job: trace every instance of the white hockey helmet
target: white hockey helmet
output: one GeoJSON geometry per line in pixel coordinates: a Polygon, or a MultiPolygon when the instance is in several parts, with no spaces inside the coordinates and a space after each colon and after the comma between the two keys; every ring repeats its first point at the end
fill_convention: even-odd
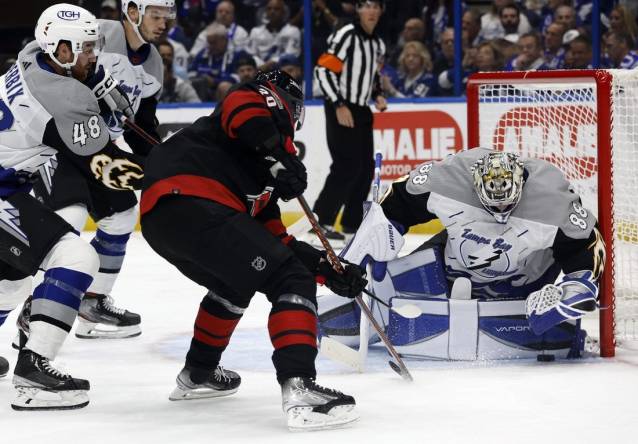
{"type": "Polygon", "coordinates": [[[524,180],[524,170],[523,163],[516,154],[503,152],[492,152],[478,159],[471,169],[473,176],[475,190],[484,208],[493,215],[497,222],[506,223],[511,213],[520,201],[524,180]]]}
{"type": "Polygon", "coordinates": [[[47,8],[39,17],[35,31],[35,38],[42,50],[58,65],[64,69],[68,70],[76,64],[78,55],[83,52],[95,51],[97,56],[101,46],[100,41],[99,26],[95,16],[83,8],[70,4],[60,3],[47,8]],[[57,50],[61,41],[69,42],[74,56],[73,61],[66,63],[61,63],[54,54],[57,50]]]}
{"type": "Polygon", "coordinates": [[[153,7],[165,8],[163,17],[169,19],[174,19],[176,16],[175,0],[122,0],[122,12],[127,21],[132,25],[136,34],[143,42],[147,43],[141,34],[139,28],[142,23],[142,21],[148,7],[153,7]],[[139,12],[138,20],[133,22],[128,13],[128,8],[131,3],[137,7],[139,12]]]}

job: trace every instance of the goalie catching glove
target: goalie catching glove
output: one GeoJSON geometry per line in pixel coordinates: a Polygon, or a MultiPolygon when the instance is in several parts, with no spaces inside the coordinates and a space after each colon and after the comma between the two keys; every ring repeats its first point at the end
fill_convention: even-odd
{"type": "Polygon", "coordinates": [[[592,271],[579,271],[565,275],[559,283],[545,285],[541,290],[531,293],[526,300],[526,308],[529,324],[535,334],[540,335],[556,325],[569,320],[576,320],[595,310],[598,287],[594,280],[592,271]]]}
{"type": "Polygon", "coordinates": [[[317,270],[318,274],[325,279],[324,284],[333,292],[343,297],[354,298],[359,295],[365,288],[367,284],[365,277],[365,269],[341,259],[342,263],[345,264],[343,273],[338,273],[327,259],[323,258],[319,263],[317,270]]]}

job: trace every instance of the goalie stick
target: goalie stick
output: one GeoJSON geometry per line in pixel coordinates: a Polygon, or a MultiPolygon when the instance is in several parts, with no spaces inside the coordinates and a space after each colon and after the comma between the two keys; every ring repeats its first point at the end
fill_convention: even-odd
{"type": "MultiPolygon", "coordinates": [[[[388,351],[392,356],[396,362],[389,361],[390,366],[404,379],[409,381],[413,381],[412,377],[400,356],[394,348],[389,339],[375,319],[370,309],[363,300],[361,295],[357,295],[355,300],[363,312],[369,320],[388,351]]],[[[336,272],[343,273],[344,269],[339,259],[323,233],[316,219],[303,195],[299,195],[297,199],[312,225],[314,231],[320,240],[325,249],[329,259],[336,272]]],[[[366,294],[370,294],[367,290],[363,290],[366,294]]]]}
{"type": "MultiPolygon", "coordinates": [[[[381,327],[375,319],[373,314],[369,307],[363,299],[361,295],[357,295],[355,300],[379,337],[396,362],[389,361],[391,368],[399,374],[405,380],[412,381],[413,379],[409,371],[401,358],[392,345],[389,339],[381,327]]],[[[359,371],[363,371],[363,361],[361,358],[361,354],[342,344],[325,336],[322,340],[322,349],[328,356],[332,356],[336,359],[349,363],[359,371]]],[[[298,200],[304,212],[309,219],[315,233],[318,237],[325,249],[329,259],[336,271],[342,273],[344,270],[339,259],[323,233],[316,219],[303,195],[300,195],[298,200]]],[[[375,157],[375,180],[378,196],[378,183],[380,179],[380,170],[381,154],[377,153],[375,157]]],[[[370,291],[364,289],[364,293],[378,300],[370,291]]],[[[367,342],[366,344],[366,355],[367,353],[367,342]]]]}

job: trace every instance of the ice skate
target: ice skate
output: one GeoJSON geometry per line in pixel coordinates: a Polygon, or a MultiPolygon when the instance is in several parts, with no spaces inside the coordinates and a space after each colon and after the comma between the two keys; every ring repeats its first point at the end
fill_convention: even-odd
{"type": "Polygon", "coordinates": [[[91,388],[88,380],[74,378],[67,374],[63,373],[52,366],[49,359],[27,349],[21,349],[14,372],[13,382],[17,391],[17,396],[12,403],[13,410],[62,410],[82,408],[89,403],[87,391],[91,388]]]}
{"type": "Polygon", "coordinates": [[[176,379],[177,387],[173,390],[169,396],[170,400],[175,401],[227,396],[236,393],[241,382],[241,377],[235,372],[218,366],[215,370],[211,372],[196,370],[184,367],[176,379]],[[201,380],[203,382],[193,382],[192,377],[197,381],[201,380]]]}
{"type": "Polygon", "coordinates": [[[4,357],[0,356],[0,377],[5,377],[8,372],[9,368],[9,364],[7,360],[4,357]]]}
{"type": "Polygon", "coordinates": [[[337,428],[345,426],[359,419],[354,409],[356,403],[353,397],[334,390],[317,385],[312,378],[293,377],[287,380],[282,384],[282,407],[287,416],[287,423],[290,431],[313,431],[337,428]]]}
{"type": "Polygon", "coordinates": [[[140,324],[141,320],[140,315],[117,307],[113,304],[113,300],[110,296],[106,295],[90,293],[86,293],[81,303],[79,311],[78,322],[75,333],[76,337],[85,339],[102,338],[111,339],[128,338],[138,336],[141,334],[140,324]]]}
{"type": "Polygon", "coordinates": [[[12,343],[12,348],[17,350],[21,350],[25,345],[28,339],[30,329],[29,327],[31,310],[32,296],[29,296],[25,301],[23,305],[19,315],[16,321],[17,331],[16,335],[12,343]]]}

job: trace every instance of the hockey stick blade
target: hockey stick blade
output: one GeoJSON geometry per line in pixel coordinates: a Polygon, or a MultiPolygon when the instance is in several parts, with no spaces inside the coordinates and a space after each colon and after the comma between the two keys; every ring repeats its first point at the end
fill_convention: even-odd
{"type": "Polygon", "coordinates": [[[332,360],[345,364],[359,372],[363,372],[364,368],[360,354],[355,350],[329,337],[323,336],[320,342],[320,351],[323,355],[332,360]]]}
{"type": "Polygon", "coordinates": [[[404,372],[399,365],[398,365],[393,361],[389,360],[388,363],[393,370],[398,374],[405,380],[411,382],[413,381],[413,378],[409,372],[404,372]]]}
{"type": "Polygon", "coordinates": [[[412,319],[419,317],[423,314],[422,310],[414,304],[406,304],[398,307],[392,306],[387,303],[379,298],[373,293],[366,289],[364,289],[363,292],[370,297],[382,305],[393,311],[401,316],[405,318],[412,319]]]}

